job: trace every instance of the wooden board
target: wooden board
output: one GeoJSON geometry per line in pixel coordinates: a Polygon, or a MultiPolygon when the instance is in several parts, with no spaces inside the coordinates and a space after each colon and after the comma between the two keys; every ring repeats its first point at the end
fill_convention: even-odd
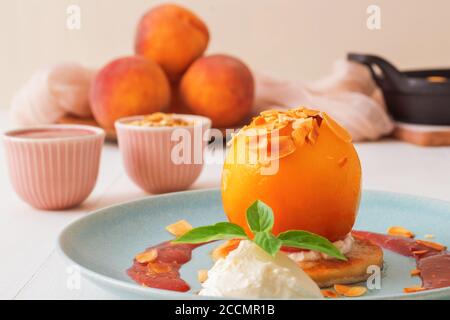
{"type": "Polygon", "coordinates": [[[397,122],[396,121],[393,136],[398,139],[414,144],[422,146],[450,146],[450,126],[442,126],[426,125],[412,124],[397,122]]]}

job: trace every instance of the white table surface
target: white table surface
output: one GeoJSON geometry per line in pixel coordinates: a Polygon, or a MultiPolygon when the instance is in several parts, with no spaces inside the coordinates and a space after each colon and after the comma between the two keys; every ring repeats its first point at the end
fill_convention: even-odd
{"type": "MultiPolygon", "coordinates": [[[[92,194],[80,207],[68,211],[54,212],[40,211],[32,208],[18,198],[10,186],[5,160],[3,144],[0,148],[0,220],[0,250],[2,257],[0,261],[0,299],[118,299],[122,298],[96,286],[85,278],[81,278],[80,287],[74,289],[68,283],[71,278],[71,268],[55,249],[57,238],[61,230],[73,221],[96,209],[113,204],[149,196],[133,185],[126,175],[122,165],[120,155],[116,145],[106,144],[103,151],[98,182],[92,194]]],[[[356,144],[363,167],[363,188],[383,190],[426,196],[450,201],[450,147],[425,148],[391,140],[386,140],[379,142],[356,144]]],[[[191,189],[219,187],[221,164],[209,164],[191,189]]],[[[6,128],[6,113],[0,112],[0,128],[6,128]]]]}

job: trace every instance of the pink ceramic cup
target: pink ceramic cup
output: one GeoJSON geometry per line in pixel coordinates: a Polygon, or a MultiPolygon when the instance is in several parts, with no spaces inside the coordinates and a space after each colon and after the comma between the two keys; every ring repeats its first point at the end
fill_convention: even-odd
{"type": "Polygon", "coordinates": [[[195,124],[193,126],[183,127],[147,127],[128,124],[132,121],[142,119],[142,116],[130,117],[119,119],[115,124],[119,146],[122,156],[126,172],[133,182],[145,191],[151,193],[163,193],[183,190],[188,188],[199,176],[203,167],[203,153],[208,137],[211,120],[205,117],[190,115],[174,114],[174,118],[181,118],[195,124]]]}
{"type": "Polygon", "coordinates": [[[85,200],[94,188],[97,179],[102,146],[105,134],[102,129],[83,125],[46,125],[8,131],[3,135],[10,178],[13,188],[22,199],[34,207],[47,210],[53,210],[64,209],[76,206],[85,200]]]}

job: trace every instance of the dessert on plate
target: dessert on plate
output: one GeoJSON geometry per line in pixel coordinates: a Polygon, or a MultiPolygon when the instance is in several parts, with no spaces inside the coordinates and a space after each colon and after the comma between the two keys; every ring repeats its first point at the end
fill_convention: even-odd
{"type": "Polygon", "coordinates": [[[357,297],[367,293],[367,287],[355,284],[370,277],[369,267],[383,268],[383,248],[416,259],[418,268],[410,275],[421,276],[423,287],[404,288],[406,293],[450,286],[450,256],[445,246],[433,242],[413,239],[413,233],[401,227],[391,227],[386,235],[364,231],[352,231],[357,215],[361,192],[361,165],[349,134],[324,112],[301,108],[284,111],[273,110],[262,112],[232,138],[223,169],[221,190],[223,207],[229,221],[194,228],[186,221],[182,220],[165,227],[176,239],[150,247],[136,256],[127,275],[143,286],[186,292],[191,286],[181,278],[180,269],[191,260],[193,249],[220,240],[226,240],[216,245],[211,254],[214,264],[211,268],[198,270],[198,279],[202,286],[199,296],[249,298],[315,299],[325,297],[357,297]]]}
{"type": "Polygon", "coordinates": [[[358,282],[366,279],[370,275],[366,272],[369,265],[382,266],[383,254],[379,247],[366,240],[354,238],[351,233],[357,214],[361,191],[361,164],[348,132],[325,113],[304,108],[297,108],[286,111],[268,110],[256,117],[234,137],[224,165],[222,179],[222,198],[225,211],[230,221],[236,223],[248,231],[245,216],[246,208],[257,199],[263,201],[273,209],[275,217],[273,230],[275,234],[292,229],[313,232],[328,239],[348,258],[344,261],[332,258],[313,250],[308,250],[286,247],[281,249],[302,268],[321,287],[358,282]],[[275,172],[264,172],[276,161],[278,161],[275,172]],[[248,155],[243,162],[239,158],[243,152],[248,155]]]}

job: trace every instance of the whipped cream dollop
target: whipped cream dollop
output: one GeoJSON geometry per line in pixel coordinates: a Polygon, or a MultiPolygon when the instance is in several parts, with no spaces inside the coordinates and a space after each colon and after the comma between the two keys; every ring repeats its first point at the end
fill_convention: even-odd
{"type": "MultiPolygon", "coordinates": [[[[315,261],[322,259],[335,259],[324,253],[319,252],[311,250],[306,251],[302,251],[290,253],[287,254],[289,258],[296,262],[315,261]]],[[[342,254],[345,255],[350,252],[353,246],[354,239],[350,233],[342,240],[334,241],[333,243],[342,254]]]]}
{"type": "Polygon", "coordinates": [[[202,288],[198,295],[209,296],[243,298],[269,298],[292,299],[304,299],[321,298],[323,297],[319,288],[315,282],[291,259],[286,254],[279,252],[273,257],[271,256],[251,241],[245,240],[240,242],[238,248],[230,252],[226,258],[219,259],[209,271],[207,280],[202,284],[202,288]]]}

